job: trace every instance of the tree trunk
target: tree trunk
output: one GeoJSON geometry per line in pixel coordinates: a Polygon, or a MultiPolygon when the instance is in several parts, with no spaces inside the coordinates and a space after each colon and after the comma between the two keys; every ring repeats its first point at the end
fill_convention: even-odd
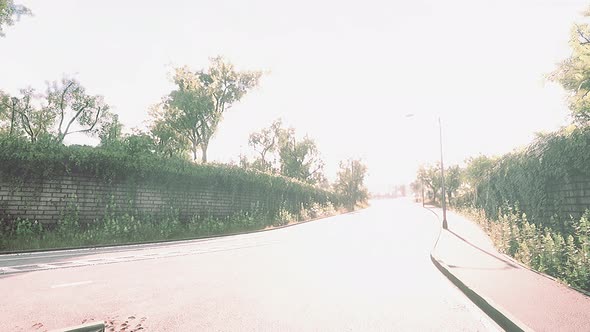
{"type": "Polygon", "coordinates": [[[204,142],[202,144],[201,142],[201,147],[202,155],[201,160],[203,164],[207,163],[207,155],[208,143],[204,142]]]}
{"type": "Polygon", "coordinates": [[[14,106],[13,106],[11,114],[11,121],[9,134],[11,137],[14,131],[15,117],[16,116],[14,106]]]}
{"type": "Polygon", "coordinates": [[[194,142],[192,142],[193,161],[194,162],[196,162],[197,158],[197,144],[194,142]]]}

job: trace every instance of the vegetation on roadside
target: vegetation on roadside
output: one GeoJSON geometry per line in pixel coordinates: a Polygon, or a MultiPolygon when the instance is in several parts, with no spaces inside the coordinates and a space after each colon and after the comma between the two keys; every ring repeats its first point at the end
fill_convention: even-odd
{"type": "Polygon", "coordinates": [[[312,219],[331,216],[343,212],[342,208],[338,210],[330,203],[324,204],[314,203],[307,208],[303,207],[295,214],[282,208],[274,217],[264,212],[256,213],[241,213],[223,218],[206,217],[195,215],[188,220],[180,220],[179,211],[173,208],[168,210],[163,217],[155,218],[151,216],[138,217],[127,213],[121,215],[114,212],[117,208],[113,206],[107,207],[103,219],[88,223],[83,223],[79,220],[76,206],[72,204],[56,225],[44,225],[36,221],[18,219],[10,223],[4,223],[0,221],[0,251],[10,251],[63,248],[98,245],[111,245],[155,241],[184,239],[226,234],[264,229],[312,219]]]}
{"type": "Polygon", "coordinates": [[[500,217],[496,220],[489,219],[482,210],[472,207],[462,207],[457,209],[463,214],[475,221],[484,229],[500,252],[507,254],[533,269],[557,278],[572,286],[590,292],[590,211],[585,213],[577,223],[575,230],[572,234],[565,236],[561,233],[548,227],[542,227],[530,222],[525,214],[518,210],[510,207],[505,208],[499,213],[500,217]]]}
{"type": "MultiPolygon", "coordinates": [[[[590,289],[590,210],[582,215],[571,216],[565,211],[564,194],[555,191],[575,177],[587,178],[590,173],[590,127],[570,126],[554,133],[541,135],[526,148],[495,158],[480,156],[468,159],[465,166],[458,169],[459,185],[446,191],[453,190],[456,198],[446,203],[475,220],[486,230],[498,249],[534,269],[549,274],[585,291],[590,289]]],[[[412,187],[419,196],[422,183],[435,183],[435,186],[425,185],[430,197],[440,197],[440,184],[437,180],[441,170],[431,165],[419,171],[417,180],[412,187]]]]}
{"type": "MultiPolygon", "coordinates": [[[[590,24],[574,24],[571,33],[570,44],[573,52],[548,78],[560,84],[568,92],[568,104],[574,123],[550,134],[538,134],[534,142],[526,147],[499,157],[478,156],[467,160],[464,167],[453,166],[445,170],[445,182],[449,204],[479,223],[488,233],[498,249],[532,268],[558,278],[578,288],[590,291],[590,206],[584,206],[585,200],[574,199],[570,196],[587,196],[587,190],[575,185],[575,181],[590,182],[590,24]],[[573,215],[567,204],[576,206],[577,210],[586,208],[586,213],[573,215]]],[[[423,166],[418,172],[416,181],[411,186],[417,196],[425,189],[429,198],[436,203],[441,191],[440,168],[436,166],[423,166]]],[[[590,9],[584,13],[585,20],[590,16],[590,9]]]]}
{"type": "MultiPolygon", "coordinates": [[[[350,208],[366,203],[367,195],[363,184],[366,168],[359,160],[343,163],[336,183],[328,184],[319,150],[314,140],[306,136],[302,140],[297,137],[293,128],[283,128],[278,120],[269,129],[251,135],[249,143],[261,156],[251,163],[243,158],[241,166],[208,163],[208,148],[212,137],[217,134],[225,113],[259,85],[262,71],[239,71],[227,60],[220,56],[211,58],[207,68],[194,70],[184,66],[175,68],[172,79],[175,88],[149,109],[149,129],[125,133],[123,125],[103,96],[90,93],[79,80],[66,76],[59,81],[49,82],[43,91],[27,87],[13,94],[0,89],[0,172],[3,184],[10,181],[11,189],[38,185],[46,179],[71,174],[80,174],[107,183],[154,183],[169,186],[222,187],[231,194],[240,192],[263,193],[272,199],[255,213],[246,212],[222,219],[214,219],[206,215],[196,215],[188,220],[181,220],[179,212],[172,207],[164,216],[145,216],[131,210],[131,203],[121,209],[108,208],[101,220],[80,220],[75,200],[56,224],[45,225],[34,220],[16,219],[7,212],[6,202],[0,202],[0,249],[29,249],[169,239],[190,236],[199,236],[262,228],[283,223],[329,215],[345,204],[350,208]],[[68,145],[81,135],[100,138],[99,146],[68,145]],[[276,157],[273,161],[265,159],[272,154],[276,157]]],[[[13,25],[22,15],[33,15],[29,9],[10,0],[0,0],[0,37],[4,35],[3,27],[13,25]]]]}

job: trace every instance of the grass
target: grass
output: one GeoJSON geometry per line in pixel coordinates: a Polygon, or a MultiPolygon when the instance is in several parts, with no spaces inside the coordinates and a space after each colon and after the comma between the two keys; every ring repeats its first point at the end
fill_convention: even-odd
{"type": "Polygon", "coordinates": [[[338,214],[343,211],[336,211],[331,204],[324,205],[314,204],[308,209],[303,209],[296,215],[282,209],[277,216],[270,217],[263,214],[255,214],[243,213],[225,218],[216,218],[195,216],[185,221],[181,221],[177,211],[172,209],[164,216],[157,219],[149,216],[143,218],[127,214],[117,215],[107,212],[104,218],[89,224],[80,223],[76,209],[72,209],[62,217],[54,227],[49,227],[38,222],[25,219],[18,219],[9,224],[3,222],[0,231],[0,251],[20,251],[46,249],[52,249],[122,244],[170,240],[176,240],[251,231],[280,226],[296,222],[338,214]]]}

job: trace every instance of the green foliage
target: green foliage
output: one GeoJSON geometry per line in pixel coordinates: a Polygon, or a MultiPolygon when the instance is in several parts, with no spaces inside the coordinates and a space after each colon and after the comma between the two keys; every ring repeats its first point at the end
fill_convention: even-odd
{"type": "Polygon", "coordinates": [[[107,147],[118,144],[122,141],[123,137],[122,131],[123,127],[122,123],[120,122],[117,114],[109,113],[108,115],[108,119],[105,119],[105,123],[100,129],[98,135],[100,139],[100,146],[107,147]]]}
{"type": "Polygon", "coordinates": [[[268,172],[276,172],[274,160],[268,160],[268,156],[276,152],[279,147],[279,139],[283,130],[282,127],[282,123],[280,119],[273,121],[269,128],[265,128],[258,132],[250,134],[248,143],[260,156],[249,166],[261,171],[268,172]]]}
{"type": "Polygon", "coordinates": [[[101,122],[106,119],[110,107],[104,101],[104,97],[97,95],[90,95],[86,93],[86,90],[77,80],[64,77],[60,82],[54,82],[49,85],[44,97],[46,104],[41,109],[49,114],[57,122],[55,131],[55,137],[58,142],[63,142],[66,136],[75,133],[86,133],[92,135],[98,134],[101,122]]]}
{"type": "Polygon", "coordinates": [[[211,58],[211,63],[208,69],[194,72],[186,67],[177,68],[173,78],[176,88],[165,97],[161,109],[153,113],[153,119],[152,131],[157,138],[164,132],[166,137],[173,134],[177,137],[169,142],[175,143],[190,142],[190,148],[193,155],[193,160],[197,160],[197,149],[201,148],[201,159],[202,163],[207,163],[207,151],[210,140],[216,131],[225,111],[244,97],[247,92],[257,86],[261,73],[253,71],[236,71],[233,65],[220,57],[211,58]]]}
{"type": "Polygon", "coordinates": [[[151,241],[182,239],[256,230],[268,227],[285,225],[300,220],[308,220],[314,218],[330,216],[338,213],[330,203],[324,205],[317,203],[312,204],[309,209],[303,208],[298,214],[294,214],[282,208],[277,215],[272,217],[266,214],[244,212],[224,218],[217,218],[195,215],[188,220],[180,221],[178,210],[171,208],[162,216],[137,216],[126,213],[117,213],[118,207],[111,202],[107,207],[102,220],[96,220],[89,224],[83,224],[79,221],[76,205],[70,205],[64,213],[57,226],[53,228],[48,228],[36,221],[18,219],[9,224],[0,221],[0,250],[15,250],[61,248],[94,245],[117,244],[151,241]]]}
{"type": "Polygon", "coordinates": [[[452,165],[454,166],[448,167],[445,171],[445,182],[446,198],[450,205],[453,203],[453,199],[461,184],[462,171],[460,167],[456,165],[452,165]]]}
{"type": "MultiPolygon", "coordinates": [[[[549,79],[560,84],[568,93],[568,104],[574,118],[581,123],[588,123],[590,120],[590,98],[589,94],[590,90],[590,26],[586,23],[574,24],[571,30],[569,43],[572,50],[571,56],[561,62],[558,67],[553,73],[549,75],[549,79]]],[[[584,19],[590,17],[590,11],[584,12],[584,19]]]]}
{"type": "MultiPolygon", "coordinates": [[[[573,226],[570,220],[563,217],[564,213],[561,213],[562,203],[559,198],[554,199],[549,196],[550,189],[559,184],[568,183],[573,177],[590,174],[590,128],[580,127],[570,127],[551,134],[541,135],[529,146],[525,149],[508,154],[492,162],[492,166],[487,166],[482,169],[476,189],[477,195],[473,201],[475,206],[483,208],[488,216],[497,219],[499,209],[506,204],[526,212],[533,222],[542,227],[549,227],[566,235],[573,232],[573,226]]],[[[471,169],[471,176],[476,177],[475,168],[469,164],[466,169],[471,169]]]]}
{"type": "Polygon", "coordinates": [[[498,220],[489,219],[476,208],[462,208],[461,212],[465,214],[473,220],[477,221],[488,234],[499,251],[514,257],[519,261],[531,268],[558,278],[575,287],[590,291],[590,241],[588,237],[588,221],[590,217],[590,211],[586,212],[581,218],[574,234],[564,237],[560,232],[547,228],[541,228],[528,221],[526,215],[516,209],[506,208],[500,212],[498,220]]]}
{"type": "Polygon", "coordinates": [[[51,136],[58,142],[63,142],[66,136],[75,133],[85,133],[91,135],[99,133],[101,127],[110,125],[109,120],[113,120],[108,105],[104,103],[102,96],[94,96],[87,94],[85,89],[77,80],[65,78],[60,83],[54,82],[49,84],[46,93],[37,93],[33,88],[20,89],[20,96],[11,96],[0,91],[0,127],[4,127],[9,136],[20,136],[25,135],[32,142],[36,142],[41,136],[51,136]]]}
{"type": "MultiPolygon", "coordinates": [[[[438,196],[442,196],[441,190],[442,186],[442,179],[440,163],[433,165],[428,165],[420,167],[417,173],[417,180],[413,185],[415,190],[421,190],[422,186],[429,190],[434,202],[436,202],[438,196]]],[[[462,178],[463,174],[461,168],[458,166],[452,166],[445,169],[445,191],[447,203],[451,203],[462,184],[462,178]]]]}
{"type": "Polygon", "coordinates": [[[472,199],[465,200],[465,206],[471,206],[469,214],[479,222],[488,233],[499,250],[514,257],[521,262],[537,270],[559,278],[573,286],[590,291],[590,212],[587,212],[576,220],[564,217],[561,209],[563,202],[560,197],[550,196],[550,191],[561,184],[569,183],[573,178],[590,175],[590,128],[571,126],[554,133],[539,135],[535,141],[524,149],[508,154],[497,159],[479,158],[469,160],[465,172],[472,199]]]}
{"type": "Polygon", "coordinates": [[[253,193],[264,193],[269,199],[264,207],[269,215],[276,215],[279,209],[284,208],[296,214],[302,203],[306,206],[315,202],[322,204],[330,202],[336,206],[340,205],[341,200],[338,195],[286,177],[267,174],[254,170],[225,165],[196,165],[184,159],[163,157],[155,153],[149,135],[134,135],[126,138],[123,143],[112,147],[66,146],[49,139],[32,144],[21,138],[5,136],[0,136],[0,172],[4,178],[20,183],[39,180],[51,176],[78,173],[94,177],[108,183],[120,180],[136,182],[149,182],[157,184],[208,187],[222,187],[231,192],[237,192],[246,189],[253,193]]]}
{"type": "Polygon", "coordinates": [[[364,203],[368,198],[368,192],[364,185],[364,179],[366,174],[367,168],[360,160],[349,159],[349,160],[340,163],[340,169],[337,175],[337,179],[333,189],[344,198],[349,208],[352,209],[359,203],[364,203]]]}
{"type": "Polygon", "coordinates": [[[270,173],[279,173],[284,176],[324,188],[329,186],[323,172],[324,165],[315,141],[307,136],[301,140],[297,138],[294,128],[282,128],[282,124],[281,120],[275,120],[268,128],[264,128],[259,132],[252,133],[249,138],[249,145],[260,155],[251,162],[244,156],[241,156],[240,165],[245,168],[248,168],[270,173]]]}
{"type": "Polygon", "coordinates": [[[2,27],[14,25],[15,21],[20,20],[21,16],[28,15],[32,15],[31,10],[23,5],[15,4],[13,0],[0,0],[0,37],[4,37],[5,35],[2,27]]]}
{"type": "Polygon", "coordinates": [[[324,164],[320,157],[318,149],[314,140],[306,136],[303,140],[298,140],[295,136],[294,129],[282,131],[279,138],[279,146],[280,174],[295,179],[312,184],[318,184],[324,181],[324,176],[323,172],[324,164]]]}

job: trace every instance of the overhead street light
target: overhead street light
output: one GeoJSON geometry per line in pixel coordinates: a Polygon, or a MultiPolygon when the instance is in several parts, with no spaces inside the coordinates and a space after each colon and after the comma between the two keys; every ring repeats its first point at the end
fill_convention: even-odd
{"type": "MultiPolygon", "coordinates": [[[[438,117],[439,131],[439,135],[440,155],[441,177],[441,197],[443,216],[443,220],[442,225],[443,229],[448,229],[448,224],[446,214],[446,191],[444,173],[443,150],[442,129],[442,125],[440,116],[438,117]]],[[[404,116],[408,118],[415,116],[411,113],[404,116]]],[[[424,204],[424,197],[423,202],[424,204]]]]}

